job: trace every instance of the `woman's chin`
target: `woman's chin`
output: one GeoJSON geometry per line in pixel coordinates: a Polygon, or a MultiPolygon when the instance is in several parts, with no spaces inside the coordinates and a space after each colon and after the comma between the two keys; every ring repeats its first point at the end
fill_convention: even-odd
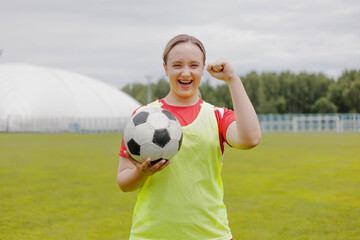
{"type": "Polygon", "coordinates": [[[176,93],[179,97],[186,98],[191,98],[197,96],[198,96],[198,92],[191,89],[187,90],[185,90],[177,91],[176,93]]]}

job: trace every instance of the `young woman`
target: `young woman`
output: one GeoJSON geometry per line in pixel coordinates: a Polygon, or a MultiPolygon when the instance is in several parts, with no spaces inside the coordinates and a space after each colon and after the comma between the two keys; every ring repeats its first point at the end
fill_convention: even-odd
{"type": "Polygon", "coordinates": [[[130,239],[152,239],[177,240],[203,239],[226,240],[233,239],[228,224],[226,208],[223,201],[223,187],[221,177],[222,160],[225,142],[232,147],[243,149],[252,148],[259,144],[261,137],[261,132],[256,113],[236,72],[227,60],[222,58],[206,66],[206,70],[215,78],[226,82],[230,90],[234,111],[223,108],[213,106],[203,101],[199,96],[198,89],[205,67],[206,53],[203,45],[197,38],[183,34],[177,36],[170,40],[165,49],[163,56],[163,65],[167,76],[170,82],[170,91],[166,97],[148,105],[166,109],[173,113],[181,123],[183,132],[183,140],[181,149],[173,159],[167,162],[163,160],[149,167],[150,159],[146,159],[142,164],[129,157],[123,142],[121,152],[117,180],[122,191],[134,191],[139,189],[137,202],[135,207],[130,235],[130,239]]]}

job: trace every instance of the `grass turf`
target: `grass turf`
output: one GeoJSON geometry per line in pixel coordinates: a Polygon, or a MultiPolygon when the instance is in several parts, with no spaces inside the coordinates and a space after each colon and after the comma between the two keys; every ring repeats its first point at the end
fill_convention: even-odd
{"type": "MultiPolygon", "coordinates": [[[[223,174],[225,190],[225,200],[228,210],[230,226],[235,240],[240,239],[360,239],[360,136],[356,134],[265,134],[260,145],[252,150],[241,151],[227,148],[224,161],[223,174]]],[[[122,193],[117,187],[116,176],[121,135],[113,134],[0,134],[0,239],[128,239],[132,213],[136,198],[136,193],[122,193]]]]}

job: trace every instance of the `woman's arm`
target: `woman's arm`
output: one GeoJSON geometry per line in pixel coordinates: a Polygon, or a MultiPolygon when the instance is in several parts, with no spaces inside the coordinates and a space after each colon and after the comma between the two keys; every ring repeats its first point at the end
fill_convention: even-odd
{"type": "Polygon", "coordinates": [[[226,82],[230,91],[235,114],[236,121],[230,124],[226,133],[226,138],[228,143],[235,148],[246,149],[252,148],[259,144],[261,137],[261,130],[255,110],[246,92],[241,80],[227,60],[222,58],[207,66],[207,71],[214,77],[226,82]]]}
{"type": "Polygon", "coordinates": [[[127,192],[134,191],[141,187],[144,184],[148,177],[163,169],[170,164],[170,160],[168,161],[162,160],[152,166],[149,166],[150,162],[150,158],[146,159],[144,162],[140,163],[135,160],[126,152],[127,158],[120,156],[119,166],[117,176],[117,181],[119,186],[122,191],[127,192]]]}

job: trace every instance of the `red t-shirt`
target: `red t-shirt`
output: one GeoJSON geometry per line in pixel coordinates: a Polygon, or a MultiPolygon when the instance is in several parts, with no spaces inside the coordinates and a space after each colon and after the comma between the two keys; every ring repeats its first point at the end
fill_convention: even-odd
{"type": "MultiPolygon", "coordinates": [[[[163,99],[159,100],[161,108],[165,109],[171,112],[179,121],[182,126],[186,126],[190,124],[195,120],[197,116],[200,111],[203,101],[201,98],[195,105],[183,107],[177,106],[168,105],[163,99]]],[[[226,142],[226,132],[228,127],[231,123],[235,121],[235,116],[233,111],[223,107],[214,107],[214,110],[218,125],[219,133],[219,139],[221,147],[222,152],[224,152],[224,142],[226,142]]],[[[125,157],[127,156],[123,153],[126,149],[124,142],[122,139],[121,149],[119,155],[125,157]]],[[[136,109],[133,114],[135,115],[136,109]]]]}

